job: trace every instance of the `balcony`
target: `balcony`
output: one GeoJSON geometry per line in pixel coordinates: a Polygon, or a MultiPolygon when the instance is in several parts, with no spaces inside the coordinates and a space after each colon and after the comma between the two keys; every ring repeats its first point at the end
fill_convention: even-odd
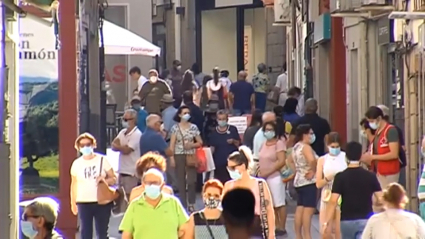
{"type": "Polygon", "coordinates": [[[417,12],[421,12],[425,11],[425,0],[414,0],[413,11],[417,12]]]}
{"type": "MultiPolygon", "coordinates": [[[[338,17],[360,17],[373,18],[375,17],[395,10],[395,3],[394,5],[395,0],[330,0],[330,11],[332,15],[338,17]]],[[[414,0],[417,1],[421,1],[425,2],[425,0],[414,0]]]]}
{"type": "Polygon", "coordinates": [[[396,0],[362,0],[361,8],[357,10],[364,12],[374,12],[383,13],[396,10],[396,0]]]}

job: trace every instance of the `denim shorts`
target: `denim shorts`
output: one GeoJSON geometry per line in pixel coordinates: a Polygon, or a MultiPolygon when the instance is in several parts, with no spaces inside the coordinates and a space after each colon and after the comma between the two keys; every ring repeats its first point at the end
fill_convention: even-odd
{"type": "Polygon", "coordinates": [[[313,184],[315,183],[295,188],[297,193],[297,206],[301,206],[305,207],[316,208],[317,204],[317,188],[315,184],[313,184]]]}
{"type": "Polygon", "coordinates": [[[342,220],[340,223],[341,235],[343,239],[360,239],[362,236],[363,231],[367,223],[367,219],[361,219],[357,220],[342,220]]]}

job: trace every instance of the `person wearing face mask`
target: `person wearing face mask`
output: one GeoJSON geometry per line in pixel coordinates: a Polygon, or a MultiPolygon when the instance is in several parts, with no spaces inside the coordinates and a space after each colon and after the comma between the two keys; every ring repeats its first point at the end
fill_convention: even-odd
{"type": "MultiPolygon", "coordinates": [[[[420,214],[423,220],[425,221],[425,165],[424,163],[422,170],[421,177],[419,181],[418,188],[417,193],[418,191],[418,194],[420,214]]],[[[421,149],[420,147],[422,157],[425,158],[425,136],[423,136],[421,144],[421,149]]]]}
{"type": "Polygon", "coordinates": [[[195,239],[214,238],[227,239],[228,237],[223,222],[221,209],[219,207],[223,190],[223,184],[219,181],[215,179],[209,179],[203,186],[202,190],[203,200],[205,208],[192,214],[188,222],[184,227],[184,232],[183,239],[195,239]]]}
{"type": "Polygon", "coordinates": [[[273,205],[276,216],[276,236],[282,236],[287,235],[286,228],[286,184],[282,182],[280,172],[286,163],[286,140],[283,130],[279,130],[277,124],[274,122],[265,122],[262,128],[266,139],[259,152],[259,177],[266,179],[267,184],[270,189],[273,200],[273,205]]]}
{"type": "Polygon", "coordinates": [[[144,84],[139,94],[140,100],[141,98],[141,103],[145,110],[150,114],[156,114],[161,115],[161,105],[160,101],[164,94],[171,94],[171,89],[169,85],[162,79],[158,78],[159,73],[153,69],[149,71],[149,79],[148,83],[144,84]]]}
{"type": "MultiPolygon", "coordinates": [[[[326,207],[331,195],[333,180],[336,174],[343,171],[347,168],[347,164],[345,154],[346,153],[341,151],[341,140],[339,134],[336,132],[331,132],[329,135],[327,144],[329,153],[319,158],[317,163],[316,180],[316,186],[318,189],[322,189],[320,207],[320,216],[319,216],[321,224],[325,223],[326,211],[326,207]]],[[[338,206],[327,230],[323,232],[322,237],[324,239],[332,238],[341,239],[340,230],[340,210],[338,206]],[[332,228],[335,228],[335,232],[332,236],[332,228]]]]}
{"type": "Polygon", "coordinates": [[[129,109],[125,111],[122,119],[122,123],[123,129],[119,132],[117,136],[113,141],[111,145],[112,150],[119,153],[119,165],[118,169],[119,177],[119,186],[123,188],[126,193],[128,198],[132,189],[138,185],[138,178],[134,166],[140,156],[140,148],[139,144],[142,134],[136,125],[137,119],[137,113],[134,109],[129,109]]]}
{"type": "Polygon", "coordinates": [[[20,225],[21,230],[25,237],[32,239],[62,239],[63,237],[58,233],[54,229],[56,225],[59,208],[58,203],[54,200],[50,198],[46,197],[39,197],[32,200],[19,203],[19,205],[24,207],[24,211],[20,225]]]}
{"type": "Polygon", "coordinates": [[[108,238],[108,230],[113,202],[104,205],[97,202],[97,192],[98,184],[101,182],[111,186],[116,184],[116,176],[106,156],[94,152],[96,145],[96,140],[90,133],[83,133],[75,140],[75,149],[81,153],[81,156],[73,161],[70,171],[71,177],[70,194],[71,210],[74,215],[78,215],[80,222],[80,227],[81,239],[93,239],[93,222],[95,222],[97,238],[108,238]]]}
{"type": "Polygon", "coordinates": [[[141,100],[139,96],[137,95],[135,96],[133,96],[131,102],[130,101],[131,107],[131,109],[135,110],[137,113],[137,122],[136,124],[138,129],[142,132],[144,132],[146,128],[146,119],[148,115],[148,114],[141,106],[141,100]]]}
{"type": "Polygon", "coordinates": [[[296,238],[312,239],[311,232],[311,221],[312,217],[315,212],[317,203],[316,196],[317,198],[316,178],[315,174],[316,170],[317,159],[318,157],[311,146],[315,142],[316,137],[311,126],[307,124],[302,124],[297,126],[295,133],[295,144],[292,150],[292,154],[288,157],[288,165],[293,172],[296,172],[293,184],[297,193],[297,205],[295,215],[295,230],[296,238]]]}
{"type": "Polygon", "coordinates": [[[196,201],[196,187],[197,175],[196,164],[194,165],[192,159],[196,149],[203,146],[203,142],[200,135],[200,132],[196,125],[189,122],[191,117],[189,108],[186,106],[180,106],[174,118],[177,123],[171,129],[170,147],[174,152],[174,156],[171,160],[175,162],[176,181],[180,199],[184,207],[190,212],[194,212],[194,205],[196,201]]]}
{"type": "Polygon", "coordinates": [[[400,144],[397,129],[392,125],[383,120],[384,115],[382,110],[378,107],[372,105],[368,110],[365,115],[369,123],[369,126],[376,131],[374,139],[372,142],[372,153],[368,152],[363,155],[361,161],[366,164],[371,165],[372,169],[376,172],[378,180],[382,188],[386,188],[388,184],[399,181],[400,163],[399,156],[400,144]]]}
{"type": "Polygon", "coordinates": [[[167,193],[162,192],[165,183],[163,173],[157,169],[152,168],[144,172],[142,179],[142,186],[145,188],[143,194],[133,200],[126,211],[119,227],[119,230],[122,231],[122,239],[151,238],[163,238],[176,239],[180,237],[179,232],[187,222],[189,218],[181,204],[177,198],[167,193]]]}
{"type": "Polygon", "coordinates": [[[225,111],[221,110],[217,112],[217,125],[214,130],[210,133],[209,138],[209,144],[211,148],[213,155],[214,163],[216,168],[214,172],[214,178],[220,180],[223,184],[230,180],[229,174],[227,170],[227,159],[230,154],[238,150],[241,141],[240,136],[236,127],[228,124],[228,115],[225,111]]]}
{"type": "Polygon", "coordinates": [[[249,169],[253,162],[251,151],[247,146],[240,146],[238,151],[231,154],[228,158],[228,170],[232,180],[227,182],[224,186],[223,197],[226,197],[226,193],[236,188],[241,188],[250,190],[255,198],[255,223],[252,227],[253,239],[274,239],[275,237],[275,212],[274,212],[272,196],[266,181],[264,179],[250,176],[249,169]]]}

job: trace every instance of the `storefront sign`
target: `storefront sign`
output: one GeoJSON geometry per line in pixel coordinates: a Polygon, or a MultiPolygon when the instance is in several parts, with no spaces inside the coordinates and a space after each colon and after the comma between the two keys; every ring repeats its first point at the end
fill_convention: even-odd
{"type": "Polygon", "coordinates": [[[247,128],[248,120],[247,116],[231,116],[233,117],[229,117],[228,124],[231,125],[235,126],[238,130],[239,135],[240,134],[243,134],[247,128]]]}
{"type": "Polygon", "coordinates": [[[381,45],[387,44],[393,42],[393,25],[394,21],[391,19],[386,18],[382,18],[378,20],[378,44],[381,45]]]}
{"type": "Polygon", "coordinates": [[[275,0],[274,3],[274,18],[275,23],[288,24],[290,24],[291,20],[291,5],[290,1],[286,0],[275,0]]]}
{"type": "Polygon", "coordinates": [[[252,67],[253,62],[252,57],[251,51],[252,52],[250,48],[252,48],[252,30],[251,26],[247,25],[245,26],[244,27],[244,70],[245,70],[247,74],[252,73],[253,65],[252,67]]]}

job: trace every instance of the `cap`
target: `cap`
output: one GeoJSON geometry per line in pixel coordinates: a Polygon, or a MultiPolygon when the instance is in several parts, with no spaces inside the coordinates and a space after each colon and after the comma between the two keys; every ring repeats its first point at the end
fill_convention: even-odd
{"type": "Polygon", "coordinates": [[[131,100],[132,101],[141,101],[141,98],[138,96],[133,96],[131,100]]]}
{"type": "Polygon", "coordinates": [[[382,110],[384,116],[389,116],[389,108],[386,106],[382,104],[376,106],[382,110]]]}

